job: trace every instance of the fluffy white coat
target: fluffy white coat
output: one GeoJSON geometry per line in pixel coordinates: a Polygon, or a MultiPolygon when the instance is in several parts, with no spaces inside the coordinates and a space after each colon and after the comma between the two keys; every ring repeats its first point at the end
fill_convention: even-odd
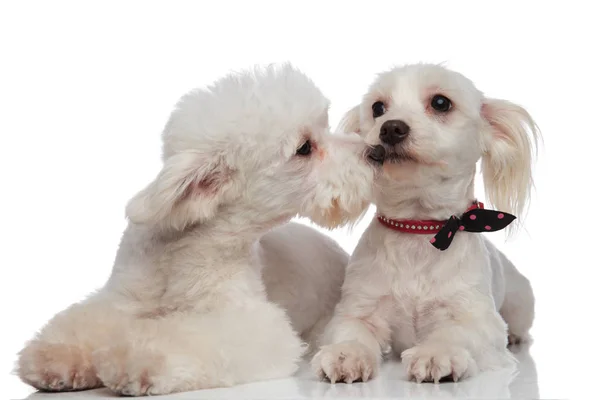
{"type": "Polygon", "coordinates": [[[310,228],[292,223],[274,231],[298,214],[330,228],[359,218],[371,199],[374,167],[364,159],[364,143],[361,138],[338,137],[328,134],[328,101],[308,78],[287,64],[225,76],[207,89],[196,89],[183,97],[172,114],[163,133],[163,166],[155,180],[131,199],[126,210],[130,222],[123,235],[110,280],[96,293],[56,315],[20,353],[17,371],[22,380],[40,389],[55,391],[78,390],[104,386],[122,395],[164,394],[283,377],[293,374],[306,348],[302,338],[313,343],[337,302],[347,256],[334,242],[310,228]]]}

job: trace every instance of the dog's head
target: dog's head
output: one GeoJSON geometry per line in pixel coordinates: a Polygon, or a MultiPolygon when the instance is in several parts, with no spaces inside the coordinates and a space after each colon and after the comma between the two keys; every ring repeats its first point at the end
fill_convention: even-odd
{"type": "Polygon", "coordinates": [[[329,134],[328,117],[329,102],[306,76],[289,65],[267,67],[230,75],[219,80],[207,89],[193,91],[183,97],[172,114],[164,130],[163,167],[154,181],[132,199],[125,212],[132,222],[157,225],[164,228],[181,230],[188,226],[215,218],[220,214],[234,215],[241,225],[260,226],[281,222],[298,214],[310,218],[321,225],[332,227],[358,218],[369,203],[371,193],[374,168],[364,157],[364,141],[358,137],[337,137],[329,134]]]}
{"type": "Polygon", "coordinates": [[[396,185],[399,190],[416,188],[462,177],[469,179],[473,176],[477,162],[481,159],[485,188],[490,201],[496,208],[519,215],[527,202],[532,184],[531,167],[532,155],[537,139],[537,127],[528,113],[522,108],[507,101],[487,98],[465,76],[437,65],[418,64],[395,68],[379,75],[364,97],[362,103],[349,111],[343,118],[340,129],[359,133],[369,145],[373,146],[382,154],[386,154],[381,183],[384,191],[387,185],[396,185]]]}

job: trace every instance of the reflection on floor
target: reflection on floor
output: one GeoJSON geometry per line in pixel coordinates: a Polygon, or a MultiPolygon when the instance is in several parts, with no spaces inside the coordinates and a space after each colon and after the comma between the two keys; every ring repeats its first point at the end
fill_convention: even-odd
{"type": "MultiPolygon", "coordinates": [[[[539,398],[539,392],[536,367],[527,347],[512,347],[519,364],[516,368],[483,373],[476,377],[457,383],[450,382],[437,385],[429,383],[418,384],[404,380],[400,361],[390,360],[385,362],[379,375],[375,380],[365,383],[344,384],[340,383],[334,385],[316,380],[305,363],[299,373],[293,378],[248,384],[231,388],[215,389],[183,393],[167,396],[171,399],[224,399],[247,398],[277,399],[282,398],[388,398],[467,398],[489,399],[514,398],[535,399],[539,398]]],[[[115,398],[107,389],[98,389],[92,391],[56,394],[46,393],[33,393],[27,399],[82,398],[115,398]]]]}

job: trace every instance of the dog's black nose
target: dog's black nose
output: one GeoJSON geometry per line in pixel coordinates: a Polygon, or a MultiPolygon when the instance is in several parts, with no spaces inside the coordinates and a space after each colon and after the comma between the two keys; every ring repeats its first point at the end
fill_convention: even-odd
{"type": "Polygon", "coordinates": [[[400,120],[388,120],[381,125],[380,133],[379,137],[382,142],[390,145],[394,145],[404,140],[408,135],[410,128],[404,121],[400,120]]]}
{"type": "Polygon", "coordinates": [[[367,155],[369,159],[378,164],[383,164],[383,163],[385,159],[385,153],[386,153],[385,149],[382,145],[378,145],[368,150],[368,155],[367,155]]]}

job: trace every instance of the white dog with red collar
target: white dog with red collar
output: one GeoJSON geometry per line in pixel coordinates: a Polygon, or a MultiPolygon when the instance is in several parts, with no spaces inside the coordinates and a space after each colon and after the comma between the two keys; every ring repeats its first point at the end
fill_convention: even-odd
{"type": "Polygon", "coordinates": [[[375,375],[384,350],[390,347],[401,357],[409,379],[437,382],[445,376],[457,380],[488,370],[509,365],[514,361],[506,343],[527,340],[534,315],[534,297],[528,280],[519,273],[510,261],[479,233],[505,226],[523,213],[532,185],[531,165],[538,134],[535,123],[524,109],[510,102],[487,98],[464,76],[436,65],[408,65],[380,74],[359,105],[347,112],[340,130],[357,132],[376,149],[374,153],[385,160],[382,174],[376,181],[377,215],[360,240],[347,269],[341,300],[324,336],[325,345],[311,362],[317,374],[332,381],[350,382],[369,379],[375,375]],[[481,159],[486,192],[493,207],[500,211],[475,209],[465,212],[475,199],[474,186],[477,162],[481,159]]]}

